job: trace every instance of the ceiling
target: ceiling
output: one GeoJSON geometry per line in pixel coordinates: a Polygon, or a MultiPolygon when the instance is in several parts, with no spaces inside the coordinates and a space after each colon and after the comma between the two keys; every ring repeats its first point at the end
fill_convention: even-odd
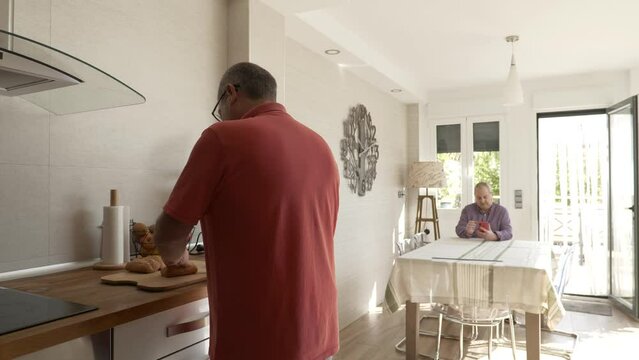
{"type": "Polygon", "coordinates": [[[521,37],[514,47],[519,74],[523,81],[552,76],[630,69],[639,66],[639,1],[633,0],[364,0],[261,0],[287,17],[287,34],[305,46],[363,77],[382,89],[401,88],[404,92],[393,95],[407,102],[426,100],[433,91],[493,85],[505,82],[509,66],[511,47],[503,38],[514,33],[521,37]],[[343,52],[332,57],[323,53],[328,48],[338,48],[343,52]]]}

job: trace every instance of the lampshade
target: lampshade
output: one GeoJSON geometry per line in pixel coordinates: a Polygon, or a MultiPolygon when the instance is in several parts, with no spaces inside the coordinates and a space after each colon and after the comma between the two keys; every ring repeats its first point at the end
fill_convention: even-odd
{"type": "Polygon", "coordinates": [[[436,161],[425,161],[423,162],[416,162],[412,164],[409,171],[408,182],[407,186],[413,188],[440,188],[446,186],[446,178],[443,167],[443,163],[436,161]]]}
{"type": "Polygon", "coordinates": [[[514,35],[506,37],[506,41],[512,44],[511,63],[508,76],[504,90],[504,106],[513,106],[523,104],[524,100],[523,96],[523,92],[520,80],[518,75],[515,58],[514,51],[514,42],[518,40],[518,36],[514,35]]]}

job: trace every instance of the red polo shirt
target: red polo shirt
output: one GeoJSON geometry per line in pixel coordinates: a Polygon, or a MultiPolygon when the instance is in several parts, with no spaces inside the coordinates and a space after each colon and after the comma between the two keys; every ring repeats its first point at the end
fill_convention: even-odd
{"type": "Polygon", "coordinates": [[[268,103],[253,108],[242,119],[214,124],[202,133],[164,209],[167,214],[188,225],[201,221],[205,246],[211,323],[210,357],[216,360],[270,359],[277,360],[322,360],[338,351],[338,330],[333,241],[338,209],[339,174],[330,148],[320,136],[288,115],[282,104],[268,103]]]}

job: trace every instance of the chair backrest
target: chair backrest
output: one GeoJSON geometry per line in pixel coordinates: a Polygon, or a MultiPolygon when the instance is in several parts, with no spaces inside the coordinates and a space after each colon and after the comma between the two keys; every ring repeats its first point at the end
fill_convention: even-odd
{"type": "Polygon", "coordinates": [[[395,242],[397,252],[400,256],[408,252],[416,249],[431,242],[427,239],[427,235],[429,232],[427,228],[425,231],[412,235],[411,238],[403,239],[397,239],[395,242]]]}
{"type": "Polygon", "coordinates": [[[399,256],[403,255],[406,251],[406,240],[404,239],[399,238],[395,240],[395,244],[397,252],[397,253],[399,256]]]}
{"type": "Polygon", "coordinates": [[[564,291],[565,287],[568,282],[570,277],[570,273],[572,265],[572,260],[574,256],[575,246],[573,245],[568,245],[565,249],[560,257],[556,276],[555,276],[553,285],[560,299],[564,291]]]}
{"type": "Polygon", "coordinates": [[[453,276],[449,279],[450,285],[454,290],[455,294],[454,304],[440,306],[445,312],[440,311],[449,318],[465,322],[480,321],[490,321],[507,317],[510,311],[508,305],[503,303],[493,303],[491,286],[492,272],[492,265],[488,265],[483,262],[456,262],[452,264],[453,270],[453,276]]]}

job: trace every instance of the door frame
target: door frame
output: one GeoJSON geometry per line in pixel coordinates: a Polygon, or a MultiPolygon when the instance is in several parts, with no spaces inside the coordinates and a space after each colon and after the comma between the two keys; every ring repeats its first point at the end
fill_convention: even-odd
{"type": "MultiPolygon", "coordinates": [[[[609,144],[612,144],[610,128],[610,114],[630,106],[631,112],[633,118],[632,125],[633,157],[634,171],[634,201],[633,222],[634,244],[634,294],[633,308],[629,309],[626,305],[627,302],[623,302],[617,299],[617,297],[612,295],[612,256],[613,246],[612,239],[613,235],[612,212],[612,198],[611,194],[612,190],[612,181],[609,181],[609,211],[608,215],[609,227],[609,245],[610,287],[611,292],[609,299],[617,309],[636,319],[639,319],[639,268],[638,263],[639,259],[638,234],[639,226],[637,214],[637,207],[639,203],[639,193],[637,185],[639,174],[637,161],[639,157],[637,139],[638,141],[637,131],[638,127],[637,110],[637,94],[620,102],[606,109],[606,113],[608,114],[609,144]]],[[[612,161],[609,161],[609,176],[612,176],[612,161]]],[[[609,149],[609,159],[610,157],[610,147],[609,149]]]]}

